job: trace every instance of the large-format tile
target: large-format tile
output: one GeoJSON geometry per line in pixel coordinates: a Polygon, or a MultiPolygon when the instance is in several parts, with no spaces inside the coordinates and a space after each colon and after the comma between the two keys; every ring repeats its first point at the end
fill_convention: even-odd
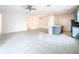
{"type": "Polygon", "coordinates": [[[48,54],[56,53],[54,54],[59,53],[61,54],[64,53],[62,54],[67,53],[79,53],[79,49],[78,51],[79,47],[79,40],[74,39],[64,34],[56,35],[50,35],[47,33],[40,32],[36,31],[32,31],[28,32],[24,31],[22,32],[13,33],[7,34],[3,34],[0,38],[0,53],[25,53],[30,54],[35,53],[33,54],[38,53],[36,54],[43,53],[47,54],[50,53],[48,54]]]}

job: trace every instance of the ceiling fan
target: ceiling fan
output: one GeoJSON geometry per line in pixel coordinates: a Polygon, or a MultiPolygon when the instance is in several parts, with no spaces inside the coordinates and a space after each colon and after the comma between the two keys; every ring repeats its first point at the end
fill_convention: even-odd
{"type": "Polygon", "coordinates": [[[37,10],[32,6],[34,5],[25,5],[23,6],[22,6],[24,10],[28,10],[28,12],[33,10],[37,10]]]}
{"type": "Polygon", "coordinates": [[[52,5],[46,5],[46,7],[50,7],[52,5]]]}

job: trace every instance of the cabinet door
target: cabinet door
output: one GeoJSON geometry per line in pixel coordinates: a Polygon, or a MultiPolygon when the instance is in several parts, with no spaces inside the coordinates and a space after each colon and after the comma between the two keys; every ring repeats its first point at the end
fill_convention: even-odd
{"type": "Polygon", "coordinates": [[[0,13],[0,34],[2,34],[2,15],[0,13]]]}
{"type": "Polygon", "coordinates": [[[71,36],[76,37],[77,34],[78,36],[79,32],[79,27],[72,27],[72,33],[73,35],[71,36]]]}
{"type": "Polygon", "coordinates": [[[77,15],[77,22],[79,22],[79,10],[78,8],[77,15]]]}

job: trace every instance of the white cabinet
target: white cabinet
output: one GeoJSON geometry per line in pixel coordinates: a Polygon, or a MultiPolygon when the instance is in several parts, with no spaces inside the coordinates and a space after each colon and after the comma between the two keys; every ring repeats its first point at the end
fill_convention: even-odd
{"type": "Polygon", "coordinates": [[[2,15],[0,13],[0,34],[2,34],[2,15]]]}
{"type": "Polygon", "coordinates": [[[79,10],[78,8],[77,14],[76,18],[77,16],[77,22],[79,22],[79,10]]]}
{"type": "Polygon", "coordinates": [[[79,34],[79,27],[72,27],[72,36],[75,37],[79,34]]]}

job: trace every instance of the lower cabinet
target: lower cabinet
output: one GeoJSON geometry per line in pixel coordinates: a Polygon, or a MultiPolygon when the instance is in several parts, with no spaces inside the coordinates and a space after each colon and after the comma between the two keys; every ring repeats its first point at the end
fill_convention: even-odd
{"type": "Polygon", "coordinates": [[[53,25],[55,26],[49,27],[49,34],[56,34],[56,35],[61,33],[62,31],[62,26],[58,25],[53,25]]]}

